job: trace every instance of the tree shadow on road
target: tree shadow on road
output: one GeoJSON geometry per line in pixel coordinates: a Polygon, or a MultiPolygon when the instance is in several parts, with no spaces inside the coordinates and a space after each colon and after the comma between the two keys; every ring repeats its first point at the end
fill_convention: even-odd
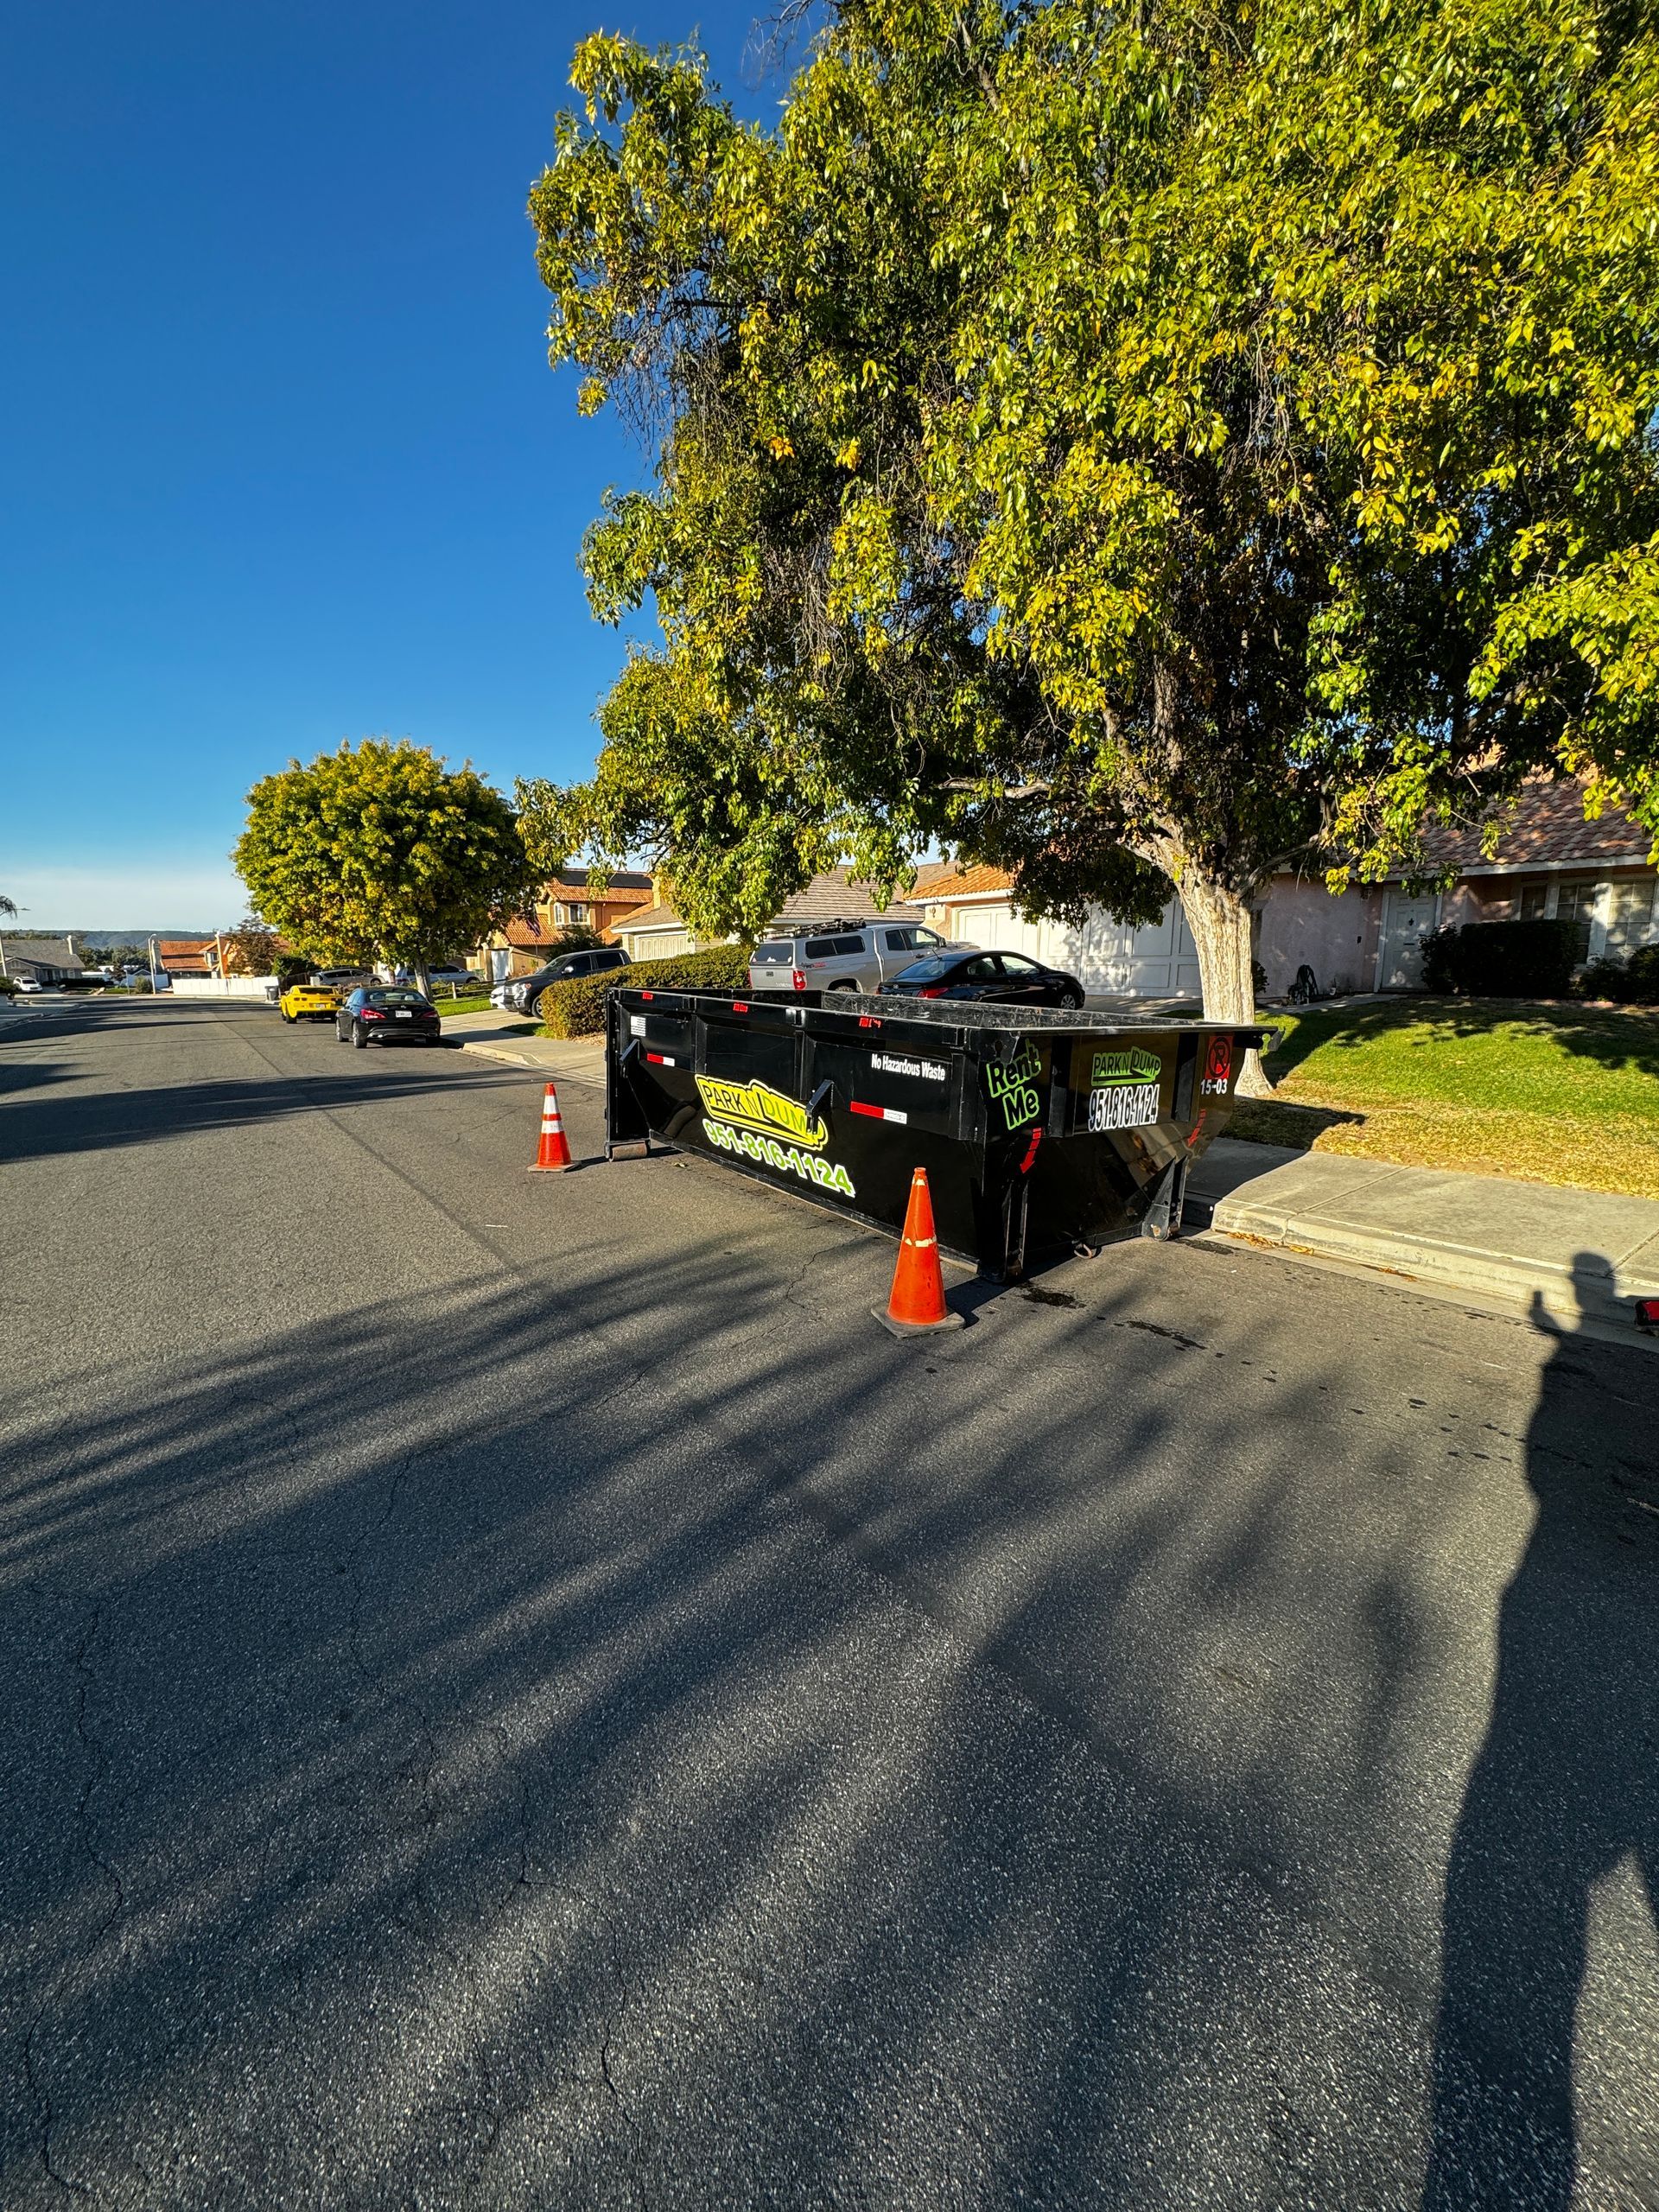
{"type": "Polygon", "coordinates": [[[1376,1924],[1354,1934],[1323,1910],[1331,1869],[1372,1843],[1402,1700],[1438,1657],[1413,1570],[1459,1502],[1366,1462],[1328,1465],[1315,1450],[1325,1390],[1351,1392],[1342,1345],[1274,1372],[1271,1322],[1241,1319],[1227,1282],[1154,1335],[1133,1281],[1075,1312],[1011,1301],[999,1321],[923,1346],[835,1325],[868,1306],[869,1240],[800,1208],[792,1273],[742,1226],[779,1202],[726,1184],[704,1239],[669,1256],[566,1230],[554,1279],[478,1278],[177,1361],[111,1368],[73,1417],[51,1388],[12,1408],[0,1517],[0,1773],[13,1777],[0,1858],[1,2198],[27,2208],[80,2188],[153,2197],[187,2160],[210,2202],[942,2206],[1347,2203],[1358,2133],[1381,2204],[1410,2201],[1421,2123],[1354,1952],[1384,1952],[1409,1904],[1380,1878],[1376,1924]],[[1224,1359],[1262,1414],[1242,1430],[1238,1389],[1205,1387],[1224,1359]]]}
{"type": "MultiPolygon", "coordinates": [[[[369,1101],[478,1087],[523,1085],[525,1073],[430,1055],[405,1047],[363,1065],[360,1056],[340,1056],[345,1065],[260,1080],[231,1079],[55,1093],[49,1100],[18,1096],[0,1111],[0,1162],[16,1162],[176,1141],[210,1129],[244,1127],[308,1114],[346,1109],[369,1101]]],[[[73,1080],[72,1069],[45,1070],[39,1063],[23,1082],[13,1084],[17,1071],[0,1065],[0,1092],[15,1088],[19,1093],[73,1080]]]]}
{"type": "MultiPolygon", "coordinates": [[[[1491,1717],[1465,1793],[1450,1859],[1445,1897],[1444,1979],[1436,2035],[1431,2160],[1423,2212],[1522,2207],[1565,2212],[1583,2177],[1574,2095],[1577,2031],[1596,1893],[1620,1869],[1629,1879],[1599,1905],[1624,1921],[1640,1955],[1643,1913],[1659,1906],[1659,1661],[1652,1615],[1632,1586],[1653,1577],[1659,1473],[1651,1457],[1607,1469],[1605,1375],[1586,1363],[1581,1342],[1535,1306],[1535,1324],[1555,1339],[1526,1440],[1526,1476],[1538,1507],[1530,1540],[1502,1602],[1491,1717]]],[[[1609,1265],[1599,1253],[1582,1252],[1573,1265],[1581,1307],[1605,1293],[1609,1265]]],[[[1659,2181],[1658,2165],[1619,2177],[1644,2202],[1659,2181]]],[[[1595,2084],[1580,2077],[1576,2099],[1593,2095],[1595,2084]]]]}

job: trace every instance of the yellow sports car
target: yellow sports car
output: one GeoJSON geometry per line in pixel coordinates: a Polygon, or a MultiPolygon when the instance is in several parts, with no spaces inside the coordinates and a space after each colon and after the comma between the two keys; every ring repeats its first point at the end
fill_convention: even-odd
{"type": "Polygon", "coordinates": [[[315,983],[306,982],[291,984],[280,996],[278,1003],[283,1020],[289,1023],[306,1019],[322,1020],[334,1019],[337,1010],[337,999],[333,988],[315,983]]]}

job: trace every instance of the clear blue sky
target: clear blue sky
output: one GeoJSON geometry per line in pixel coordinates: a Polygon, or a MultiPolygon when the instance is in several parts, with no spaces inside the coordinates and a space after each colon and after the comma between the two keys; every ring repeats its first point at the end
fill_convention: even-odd
{"type": "Polygon", "coordinates": [[[620,659],[620,641],[588,616],[576,564],[581,536],[607,485],[638,478],[645,459],[614,423],[577,419],[573,378],[549,371],[524,197],[548,155],[575,42],[601,26],[666,42],[699,35],[730,94],[756,113],[780,95],[749,58],[753,7],[695,13],[655,0],[620,15],[566,5],[370,0],[34,1],[10,10],[0,94],[0,415],[6,448],[0,566],[0,882],[38,926],[213,926],[236,918],[242,893],[226,859],[255,778],[351,736],[407,734],[509,785],[514,773],[577,774],[593,757],[593,709],[620,659]]]}

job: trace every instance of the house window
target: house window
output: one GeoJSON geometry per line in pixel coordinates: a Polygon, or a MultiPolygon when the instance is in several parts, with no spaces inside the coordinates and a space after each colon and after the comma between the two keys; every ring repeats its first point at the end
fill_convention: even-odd
{"type": "Polygon", "coordinates": [[[1569,880],[1552,879],[1522,885],[1517,904],[1518,917],[1524,920],[1551,918],[1568,922],[1573,927],[1573,957],[1575,966],[1589,959],[1592,925],[1601,886],[1596,879],[1587,878],[1569,880]]]}
{"type": "Polygon", "coordinates": [[[1573,925],[1573,955],[1574,965],[1583,964],[1589,957],[1591,926],[1599,886],[1592,880],[1581,880],[1571,882],[1562,882],[1558,885],[1555,918],[1573,925]]]}
{"type": "Polygon", "coordinates": [[[1611,885],[1607,938],[1607,950],[1616,957],[1649,942],[1655,935],[1656,893],[1659,891],[1659,879],[1624,879],[1611,885]]]}
{"type": "Polygon", "coordinates": [[[576,902],[569,904],[563,912],[564,918],[572,923],[586,923],[588,918],[588,906],[584,903],[576,902]]]}

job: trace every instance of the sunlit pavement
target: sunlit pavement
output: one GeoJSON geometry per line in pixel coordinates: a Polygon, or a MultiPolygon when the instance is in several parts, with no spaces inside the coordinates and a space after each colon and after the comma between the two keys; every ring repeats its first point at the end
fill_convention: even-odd
{"type": "MultiPolygon", "coordinates": [[[[0,2204],[195,2206],[1615,2207],[1659,2203],[1659,1960],[1649,1893],[1659,1853],[1659,1525],[1653,1359],[1249,1254],[1132,1244],[1044,1277],[1036,1297],[967,1289],[971,1327],[901,1345],[869,1320],[893,1266],[890,1243],[708,1164],[669,1158],[532,1178],[540,1077],[458,1052],[355,1052],[270,1012],[73,1002],[0,1044],[3,1483],[0,1483],[0,2204]]],[[[563,1103],[579,1157],[599,1151],[599,1098],[573,1085],[563,1103]]]]}

